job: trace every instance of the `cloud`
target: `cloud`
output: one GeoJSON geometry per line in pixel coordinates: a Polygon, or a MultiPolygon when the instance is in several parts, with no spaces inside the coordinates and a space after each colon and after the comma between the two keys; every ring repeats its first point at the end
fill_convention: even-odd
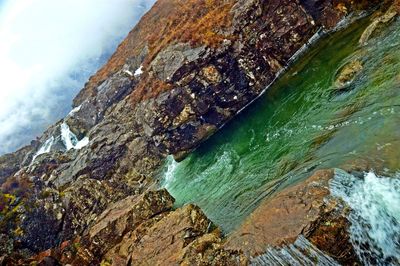
{"type": "Polygon", "coordinates": [[[0,154],[12,151],[39,135],[48,126],[65,115],[69,111],[72,99],[90,76],[101,66],[143,14],[151,7],[155,0],[6,0],[0,9],[0,154]]]}

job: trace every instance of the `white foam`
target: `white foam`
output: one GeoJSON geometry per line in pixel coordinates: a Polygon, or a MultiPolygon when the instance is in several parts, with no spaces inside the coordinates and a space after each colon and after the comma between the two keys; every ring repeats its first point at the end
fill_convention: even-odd
{"type": "Polygon", "coordinates": [[[371,172],[365,174],[363,178],[358,178],[343,171],[337,170],[330,186],[332,195],[343,199],[351,208],[351,210],[348,217],[351,223],[350,230],[350,235],[352,243],[361,261],[367,265],[400,265],[400,177],[380,177],[371,172]]]}
{"type": "Polygon", "coordinates": [[[67,151],[73,149],[79,150],[89,144],[89,138],[87,137],[82,138],[84,139],[79,140],[76,136],[70,129],[66,122],[63,122],[60,127],[61,127],[61,138],[67,151]]]}
{"type": "Polygon", "coordinates": [[[81,149],[89,144],[89,139],[88,137],[84,137],[84,138],[77,142],[77,143],[74,148],[75,149],[79,150],[80,149],[81,149]]]}
{"type": "Polygon", "coordinates": [[[251,266],[262,266],[269,265],[273,266],[278,265],[287,266],[285,265],[298,266],[310,265],[327,266],[337,266],[339,265],[336,261],[320,250],[306,239],[304,236],[300,235],[293,244],[288,245],[284,245],[280,248],[275,248],[271,247],[267,249],[265,253],[251,259],[251,266]]]}
{"type": "Polygon", "coordinates": [[[141,76],[139,75],[143,74],[143,66],[142,65],[137,69],[135,70],[134,75],[135,76],[141,76]]]}
{"type": "Polygon", "coordinates": [[[54,142],[54,138],[53,136],[47,140],[46,141],[39,149],[33,157],[32,160],[32,162],[40,155],[50,152],[52,145],[53,147],[54,142]]]}
{"type": "Polygon", "coordinates": [[[167,159],[167,168],[165,172],[163,182],[163,186],[166,188],[168,188],[169,184],[173,181],[176,168],[177,168],[178,164],[174,159],[172,156],[168,156],[167,159]]]}

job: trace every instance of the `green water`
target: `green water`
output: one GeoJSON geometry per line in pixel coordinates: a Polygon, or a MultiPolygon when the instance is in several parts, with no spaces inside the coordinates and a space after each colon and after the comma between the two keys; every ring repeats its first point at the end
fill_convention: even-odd
{"type": "Polygon", "coordinates": [[[257,101],[183,161],[177,164],[169,157],[163,173],[163,184],[177,200],[177,206],[187,203],[195,203],[203,209],[211,220],[228,232],[240,224],[258,205],[260,201],[283,188],[300,181],[309,176],[316,168],[339,167],[343,164],[356,159],[367,159],[383,165],[386,171],[397,171],[399,164],[398,151],[400,136],[400,22],[395,22],[378,38],[373,39],[367,47],[359,48],[358,42],[360,35],[367,24],[365,21],[325,38],[304,57],[257,101]],[[333,93],[333,85],[336,75],[345,64],[359,59],[364,67],[361,73],[352,84],[351,90],[341,93],[333,93]]]}

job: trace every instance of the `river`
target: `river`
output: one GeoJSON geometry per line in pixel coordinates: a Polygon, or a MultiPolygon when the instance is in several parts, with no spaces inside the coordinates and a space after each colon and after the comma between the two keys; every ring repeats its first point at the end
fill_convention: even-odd
{"type": "MultiPolygon", "coordinates": [[[[286,73],[259,99],[179,164],[169,157],[161,174],[162,184],[176,199],[177,206],[189,203],[197,204],[204,210],[208,217],[228,233],[233,230],[258,206],[261,201],[286,187],[300,182],[312,174],[316,169],[331,168],[340,168],[347,165],[368,164],[372,175],[375,170],[386,176],[398,177],[400,162],[399,148],[400,140],[400,21],[395,22],[376,37],[370,40],[367,46],[359,46],[360,36],[368,24],[365,18],[346,29],[326,36],[286,73]],[[356,66],[358,73],[338,91],[337,78],[348,65],[356,66]]],[[[389,212],[387,219],[394,219],[392,230],[400,231],[400,217],[390,215],[390,205],[400,206],[400,190],[389,189],[395,183],[375,181],[369,184],[380,184],[385,187],[380,191],[392,193],[382,207],[373,201],[369,203],[378,208],[389,208],[383,212],[389,212]]],[[[333,194],[346,200],[351,205],[355,202],[348,190],[340,190],[346,183],[342,174],[341,179],[336,180],[333,194]]],[[[379,197],[379,192],[371,196],[359,195],[355,198],[363,200],[379,197]]],[[[363,185],[347,177],[354,189],[361,189],[363,185]]],[[[393,239],[396,253],[400,250],[398,239],[393,239]]],[[[371,193],[371,189],[362,189],[361,193],[371,193]]],[[[385,237],[399,237],[392,234],[385,237]]]]}

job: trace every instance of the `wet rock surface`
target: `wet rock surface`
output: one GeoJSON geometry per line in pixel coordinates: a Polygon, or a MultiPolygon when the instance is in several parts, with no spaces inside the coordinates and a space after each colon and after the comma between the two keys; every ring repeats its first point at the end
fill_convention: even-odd
{"type": "Polygon", "coordinates": [[[360,45],[366,45],[369,39],[383,28],[392,22],[400,13],[400,1],[396,0],[388,9],[387,11],[379,16],[376,17],[373,21],[367,28],[362,35],[359,41],[360,45]]]}
{"type": "Polygon", "coordinates": [[[362,70],[363,68],[362,62],[358,60],[355,60],[342,67],[335,81],[334,85],[334,89],[336,92],[339,91],[343,91],[348,90],[351,85],[357,77],[362,70]]]}
{"type": "Polygon", "coordinates": [[[269,200],[265,200],[233,234],[229,236],[226,246],[233,249],[241,249],[248,256],[255,257],[263,254],[271,247],[278,247],[294,243],[301,234],[311,243],[326,254],[338,262],[346,265],[359,263],[349,239],[348,229],[349,223],[345,216],[345,208],[341,207],[339,202],[335,199],[330,198],[329,184],[329,180],[333,178],[334,170],[319,170],[304,182],[298,185],[291,187],[280,192],[269,200]]]}
{"type": "Polygon", "coordinates": [[[190,205],[172,210],[173,198],[165,191],[156,191],[156,171],[168,153],[182,159],[257,97],[291,61],[292,56],[321,28],[331,29],[349,12],[375,7],[377,1],[273,1],[255,0],[201,1],[159,0],[120,46],[108,63],[92,77],[74,101],[74,109],[63,121],[59,121],[29,146],[14,153],[0,157],[1,210],[0,223],[0,250],[8,254],[0,258],[7,265],[40,262],[44,265],[70,264],[75,265],[106,264],[120,265],[153,264],[212,265],[243,265],[249,263],[241,251],[248,255],[262,252],[267,243],[276,245],[294,239],[302,232],[312,243],[343,262],[350,261],[350,249],[343,255],[335,244],[346,244],[346,237],[341,235],[346,222],[335,217],[322,199],[329,194],[325,185],[329,177],[329,172],[320,173],[306,183],[290,189],[265,205],[274,207],[257,211],[250,218],[259,228],[246,224],[225,243],[224,239],[198,207],[190,205]],[[67,149],[60,127],[64,122],[79,141],[86,137],[90,140],[85,147],[67,149]],[[328,229],[319,225],[331,220],[338,225],[334,238],[320,238],[328,229]],[[267,218],[271,230],[263,236],[266,222],[256,217],[267,218]],[[52,145],[42,153],[37,152],[53,137],[52,145]],[[154,32],[161,22],[166,32],[154,32]],[[143,69],[143,73],[135,75],[138,68],[143,69]],[[334,242],[336,235],[340,241],[334,242]]]}

